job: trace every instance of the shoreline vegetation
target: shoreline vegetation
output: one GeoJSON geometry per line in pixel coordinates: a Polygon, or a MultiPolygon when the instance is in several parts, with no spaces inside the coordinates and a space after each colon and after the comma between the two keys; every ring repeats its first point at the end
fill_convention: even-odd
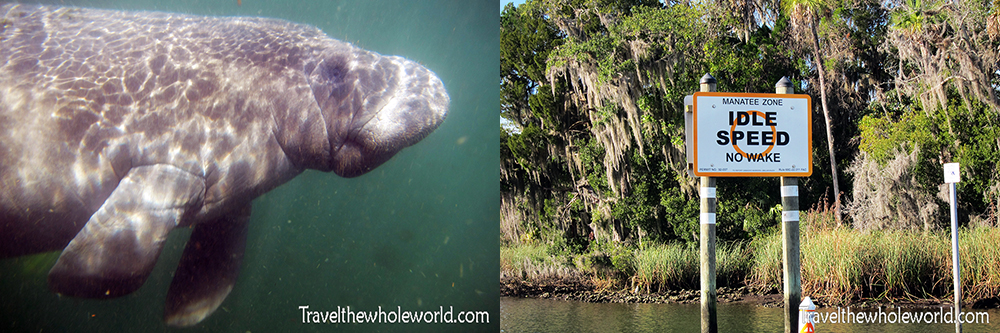
{"type": "MultiPolygon", "coordinates": [[[[819,306],[927,306],[953,303],[950,234],[949,230],[923,231],[902,230],[862,231],[844,227],[804,225],[801,235],[802,296],[810,296],[819,306]]],[[[697,244],[672,243],[643,245],[595,241],[586,250],[579,253],[561,252],[555,247],[544,244],[508,244],[501,247],[501,287],[503,296],[552,298],[596,302],[657,303],[699,303],[699,258],[697,244]]],[[[717,248],[717,279],[719,302],[747,302],[765,306],[782,306],[781,237],[778,231],[750,241],[720,242],[717,248]]],[[[959,237],[963,307],[997,308],[1000,300],[1000,229],[987,227],[960,228],[959,237]]]]}
{"type": "MultiPolygon", "coordinates": [[[[953,301],[950,230],[950,189],[943,179],[944,163],[960,163],[962,180],[955,187],[960,244],[963,307],[993,308],[1000,304],[1000,56],[1000,2],[840,1],[783,1],[774,6],[753,2],[664,2],[652,0],[528,0],[519,5],[507,4],[501,12],[501,153],[501,280],[503,295],[549,297],[601,302],[699,302],[700,179],[689,174],[689,157],[685,97],[702,89],[701,78],[713,77],[716,92],[775,93],[777,81],[790,80],[795,93],[812,96],[811,116],[811,175],[797,178],[802,296],[811,296],[819,305],[949,304],[953,301]]],[[[754,299],[760,304],[782,303],[781,184],[777,177],[716,177],[717,284],[721,302],[754,299]]],[[[745,153],[759,153],[771,148],[757,146],[745,153]]]]}

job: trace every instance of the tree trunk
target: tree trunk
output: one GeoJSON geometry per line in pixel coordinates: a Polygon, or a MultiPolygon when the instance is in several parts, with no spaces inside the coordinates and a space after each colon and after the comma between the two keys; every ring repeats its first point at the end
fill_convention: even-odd
{"type": "Polygon", "coordinates": [[[830,115],[827,103],[825,80],[825,72],[823,66],[823,60],[820,54],[818,35],[816,29],[816,21],[814,16],[810,26],[812,32],[814,55],[813,60],[816,64],[819,76],[820,85],[821,103],[824,115],[828,145],[833,185],[834,196],[834,206],[835,216],[838,226],[842,225],[840,194],[838,176],[838,170],[834,147],[834,141],[832,131],[832,119],[830,115]]]}

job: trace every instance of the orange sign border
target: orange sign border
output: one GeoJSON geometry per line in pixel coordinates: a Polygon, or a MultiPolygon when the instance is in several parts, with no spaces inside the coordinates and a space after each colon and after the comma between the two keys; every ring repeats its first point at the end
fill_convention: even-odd
{"type": "Polygon", "coordinates": [[[810,177],[813,171],[812,150],[812,105],[811,96],[806,94],[776,94],[754,93],[707,92],[695,92],[693,96],[693,140],[692,144],[693,150],[693,172],[696,176],[717,177],[810,177]],[[757,98],[806,99],[809,109],[807,113],[807,120],[808,124],[807,129],[808,165],[808,171],[800,172],[699,172],[698,145],[698,96],[721,97],[748,98],[748,97],[757,98]]]}

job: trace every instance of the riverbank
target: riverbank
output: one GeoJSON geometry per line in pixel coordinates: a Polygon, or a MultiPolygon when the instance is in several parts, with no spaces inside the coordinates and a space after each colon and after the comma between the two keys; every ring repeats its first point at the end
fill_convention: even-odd
{"type": "MultiPolygon", "coordinates": [[[[501,296],[510,297],[569,300],[593,303],[645,303],[668,304],[700,304],[700,290],[673,290],[650,293],[637,293],[629,291],[595,290],[591,286],[571,283],[539,284],[505,278],[501,283],[501,296]]],[[[750,286],[743,286],[736,288],[722,287],[717,289],[717,303],[746,304],[770,308],[783,306],[783,296],[777,288],[761,288],[750,286]]],[[[951,299],[923,298],[911,298],[909,299],[861,299],[833,304],[823,299],[818,299],[814,302],[819,308],[838,306],[864,309],[885,307],[920,308],[938,306],[951,306],[951,299]]],[[[982,309],[1000,309],[1000,298],[990,298],[969,302],[963,302],[963,308],[982,309]]]]}
{"type": "MultiPolygon", "coordinates": [[[[514,297],[571,300],[595,303],[662,303],[695,304],[700,303],[700,292],[696,290],[674,290],[655,293],[637,293],[625,291],[594,290],[591,285],[576,283],[536,284],[520,280],[507,278],[501,280],[501,296],[514,297]]],[[[743,286],[738,288],[721,287],[717,291],[717,301],[721,303],[748,303],[766,307],[779,307],[783,305],[783,297],[775,290],[743,286]]]]}
{"type": "MultiPolygon", "coordinates": [[[[820,230],[805,230],[802,234],[802,291],[820,306],[878,307],[887,305],[904,306],[932,306],[950,303],[952,298],[950,244],[946,232],[883,231],[862,232],[847,228],[832,228],[820,230]]],[[[658,244],[639,247],[621,244],[592,244],[587,250],[577,254],[555,251],[547,245],[527,245],[505,246],[501,248],[501,289],[504,296],[568,299],[592,302],[663,303],[699,303],[697,247],[683,244],[658,244]]],[[[782,306],[780,235],[768,235],[750,242],[720,243],[717,252],[717,278],[719,302],[747,302],[765,306],[782,306]]],[[[960,230],[960,255],[962,263],[963,307],[997,308],[1000,300],[1000,229],[980,227],[960,230]]]]}

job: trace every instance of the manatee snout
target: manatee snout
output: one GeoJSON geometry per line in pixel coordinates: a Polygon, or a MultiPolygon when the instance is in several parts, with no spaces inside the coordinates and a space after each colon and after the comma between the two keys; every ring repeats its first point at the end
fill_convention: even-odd
{"type": "Polygon", "coordinates": [[[325,58],[313,68],[310,77],[314,95],[325,119],[330,142],[329,168],[340,176],[347,177],[359,176],[373,169],[389,159],[400,150],[418,142],[438,127],[445,117],[449,106],[449,99],[442,81],[431,71],[416,62],[397,56],[383,56],[366,51],[360,50],[353,56],[335,55],[325,58]]]}

